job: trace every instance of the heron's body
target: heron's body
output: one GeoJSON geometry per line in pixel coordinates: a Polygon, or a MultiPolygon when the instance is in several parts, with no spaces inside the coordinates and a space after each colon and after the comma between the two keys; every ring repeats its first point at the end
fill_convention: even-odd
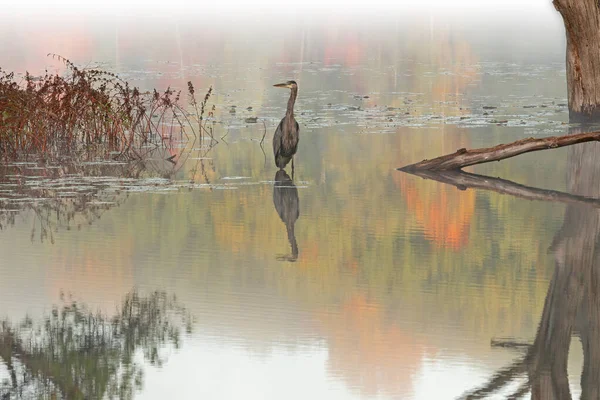
{"type": "Polygon", "coordinates": [[[289,81],[284,84],[274,85],[277,87],[283,87],[292,89],[289,97],[286,114],[278,126],[273,137],[273,149],[276,166],[280,169],[284,169],[288,163],[292,160],[292,171],[293,169],[293,157],[297,150],[299,139],[299,125],[294,117],[294,105],[297,95],[298,88],[295,81],[289,81]]]}
{"type": "Polygon", "coordinates": [[[296,153],[299,140],[299,135],[293,136],[284,132],[294,130],[299,133],[299,126],[295,119],[294,119],[292,115],[291,122],[294,126],[294,128],[290,128],[285,125],[289,124],[290,119],[286,120],[287,117],[284,117],[278,126],[274,135],[273,142],[273,147],[276,166],[281,169],[285,168],[296,153]]]}

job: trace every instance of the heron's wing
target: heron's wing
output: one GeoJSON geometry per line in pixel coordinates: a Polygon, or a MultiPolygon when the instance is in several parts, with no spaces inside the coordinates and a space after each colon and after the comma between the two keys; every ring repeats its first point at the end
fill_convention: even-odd
{"type": "Polygon", "coordinates": [[[295,154],[297,150],[299,139],[299,131],[300,131],[298,122],[295,120],[294,119],[295,125],[295,136],[296,138],[295,145],[293,153],[295,154]]]}
{"type": "Polygon", "coordinates": [[[278,153],[280,153],[280,150],[282,142],[282,122],[280,122],[274,134],[273,139],[273,153],[276,158],[278,153]]]}

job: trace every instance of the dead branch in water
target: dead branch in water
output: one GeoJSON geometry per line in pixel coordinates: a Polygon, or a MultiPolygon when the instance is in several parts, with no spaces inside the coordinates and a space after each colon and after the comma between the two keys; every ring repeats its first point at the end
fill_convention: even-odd
{"type": "Polygon", "coordinates": [[[579,134],[549,137],[537,139],[531,138],[522,139],[511,143],[498,145],[493,147],[468,150],[464,148],[458,150],[454,153],[435,158],[430,160],[425,160],[398,169],[405,172],[424,171],[438,171],[459,170],[464,167],[484,163],[501,160],[530,152],[558,148],[591,141],[600,141],[600,131],[595,132],[583,133],[579,134]]]}
{"type": "Polygon", "coordinates": [[[523,349],[528,350],[533,344],[525,341],[517,341],[513,339],[509,338],[492,338],[490,344],[492,348],[497,347],[522,350],[523,349]]]}

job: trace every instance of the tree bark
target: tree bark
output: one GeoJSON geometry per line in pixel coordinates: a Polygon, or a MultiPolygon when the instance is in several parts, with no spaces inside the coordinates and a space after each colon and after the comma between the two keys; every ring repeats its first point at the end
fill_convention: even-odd
{"type": "MultiPolygon", "coordinates": [[[[554,7],[562,16],[565,28],[567,42],[566,61],[567,85],[570,122],[591,122],[600,120],[600,0],[553,0],[554,7]]],[[[493,161],[497,161],[528,152],[564,146],[587,141],[596,141],[600,140],[598,132],[586,135],[591,135],[580,141],[572,141],[577,135],[570,135],[571,140],[561,140],[565,137],[557,137],[542,139],[524,139],[519,141],[490,148],[470,150],[460,149],[455,153],[409,165],[399,169],[408,172],[419,170],[427,170],[436,171],[458,169],[471,165],[493,161]]]]}
{"type": "Polygon", "coordinates": [[[412,172],[422,170],[436,171],[453,170],[458,170],[464,167],[484,163],[505,159],[529,152],[568,146],[579,143],[594,141],[600,141],[600,131],[586,133],[542,138],[539,139],[531,138],[522,139],[511,143],[498,145],[493,147],[468,150],[463,148],[458,150],[454,153],[446,155],[429,160],[424,160],[418,163],[399,168],[399,170],[406,172],[412,172]]]}
{"type": "Polygon", "coordinates": [[[568,98],[570,116],[570,120],[587,120],[600,119],[600,2],[596,0],[554,0],[553,4],[563,19],[566,33],[567,43],[566,59],[568,98]]]}

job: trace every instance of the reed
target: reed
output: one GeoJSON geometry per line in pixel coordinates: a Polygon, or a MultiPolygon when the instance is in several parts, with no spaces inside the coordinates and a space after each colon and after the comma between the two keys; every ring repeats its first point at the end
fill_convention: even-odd
{"type": "MultiPolygon", "coordinates": [[[[145,153],[154,149],[170,145],[176,135],[184,139],[197,138],[206,135],[212,137],[212,132],[204,115],[212,89],[211,87],[201,101],[197,102],[192,82],[188,83],[188,101],[192,112],[188,112],[181,102],[181,92],[168,88],[163,92],[142,92],[114,74],[103,70],[79,68],[66,58],[53,54],[48,55],[65,63],[68,72],[63,75],[46,73],[40,77],[34,77],[28,73],[18,82],[13,74],[0,69],[0,157],[7,161],[19,159],[52,159],[65,156],[127,160],[142,159],[145,153]]],[[[208,114],[212,115],[214,107],[208,114]]]]}

